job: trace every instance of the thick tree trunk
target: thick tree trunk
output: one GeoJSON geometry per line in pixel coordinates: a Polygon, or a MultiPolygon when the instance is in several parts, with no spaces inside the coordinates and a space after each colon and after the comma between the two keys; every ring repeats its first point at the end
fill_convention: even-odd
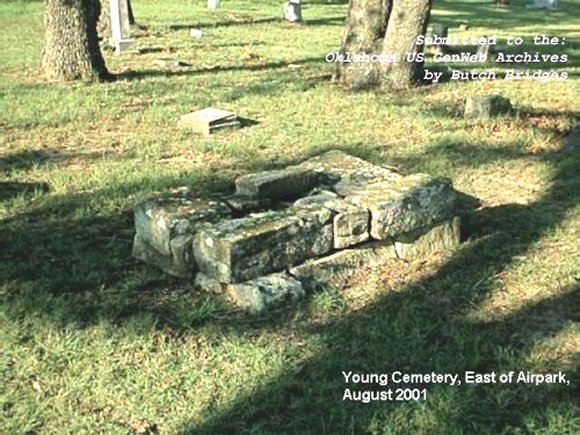
{"type": "MultiPolygon", "coordinates": [[[[345,31],[339,54],[346,60],[354,60],[357,55],[370,55],[380,50],[382,39],[385,33],[391,0],[350,0],[348,14],[345,24],[345,31]]],[[[367,88],[376,85],[375,65],[369,62],[352,62],[345,61],[337,63],[337,76],[341,82],[354,89],[367,88]]]]}
{"type": "Polygon", "coordinates": [[[341,47],[342,60],[354,59],[354,55],[369,55],[361,62],[339,62],[337,70],[339,81],[353,89],[358,89],[379,86],[391,88],[403,88],[413,85],[421,77],[423,69],[423,61],[407,62],[407,56],[423,52],[423,46],[415,44],[417,37],[425,33],[433,0],[350,0],[348,16],[345,25],[345,34],[341,47]]]}
{"type": "Polygon", "coordinates": [[[111,37],[110,19],[109,4],[109,0],[100,0],[101,7],[100,10],[100,14],[98,19],[97,28],[99,36],[104,39],[111,37]]]}
{"type": "Polygon", "coordinates": [[[414,57],[419,53],[423,53],[423,45],[416,45],[417,36],[425,34],[428,24],[432,0],[395,0],[389,20],[382,50],[384,54],[396,53],[400,59],[397,63],[387,63],[381,64],[381,77],[380,81],[382,86],[392,88],[405,88],[417,83],[422,79],[424,70],[424,62],[414,57]]]}
{"type": "Polygon", "coordinates": [[[45,37],[41,65],[48,78],[67,81],[71,80],[94,81],[106,80],[111,77],[106,68],[98,42],[96,24],[99,13],[99,0],[45,0],[45,37]]]}

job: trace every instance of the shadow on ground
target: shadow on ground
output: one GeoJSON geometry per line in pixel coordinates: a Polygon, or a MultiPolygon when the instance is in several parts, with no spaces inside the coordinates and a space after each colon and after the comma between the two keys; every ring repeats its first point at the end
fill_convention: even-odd
{"type": "MultiPolygon", "coordinates": [[[[346,385],[341,371],[360,373],[388,373],[398,370],[408,373],[450,373],[534,370],[530,357],[537,344],[561,331],[567,325],[580,321],[580,287],[571,285],[540,301],[488,319],[478,319],[475,311],[497,287],[497,278],[512,262],[524,255],[538,239],[561,223],[568,211],[579,204],[580,180],[573,170],[579,163],[580,129],[556,152],[546,157],[554,166],[553,184],[538,201],[527,205],[504,205],[478,211],[466,221],[469,242],[434,272],[418,280],[409,279],[402,289],[393,286],[379,302],[356,312],[321,325],[306,324],[304,332],[320,337],[322,342],[320,354],[282,373],[274,374],[268,384],[252,394],[240,396],[227,408],[208,413],[208,419],[184,423],[183,433],[356,433],[369,432],[394,433],[403,429],[406,433],[419,432],[436,427],[443,433],[459,429],[469,432],[487,431],[497,433],[530,431],[548,426],[547,416],[569,413],[573,406],[573,398],[579,391],[577,366],[566,373],[571,385],[544,385],[537,387],[525,384],[451,386],[443,385],[428,385],[428,406],[421,402],[412,407],[390,402],[362,404],[342,400],[346,386],[354,390],[381,390],[377,385],[346,385]]],[[[424,386],[396,384],[389,387],[425,388],[424,386]]]]}
{"type": "MultiPolygon", "coordinates": [[[[404,408],[398,403],[373,403],[366,405],[342,401],[345,385],[341,372],[391,372],[397,369],[408,373],[439,372],[534,370],[528,359],[536,344],[579,319],[579,288],[570,286],[543,300],[482,321],[473,313],[497,287],[497,276],[564,220],[568,211],[579,204],[580,180],[577,175],[579,134],[577,129],[560,149],[538,156],[553,165],[552,186],[535,202],[525,205],[504,205],[477,211],[466,220],[467,243],[437,269],[418,279],[407,277],[402,285],[384,280],[385,296],[365,308],[322,324],[303,322],[291,327],[320,338],[320,354],[274,375],[268,383],[254,392],[235,398],[228,407],[209,410],[203,421],[183,422],[183,433],[337,433],[403,429],[415,432],[438,425],[443,433],[458,427],[468,432],[486,430],[493,432],[529,431],[531,426],[545,427],[547,415],[569,412],[579,385],[531,387],[527,385],[428,386],[428,407],[423,403],[404,408]]],[[[133,230],[131,210],[120,210],[115,214],[100,212],[98,205],[110,192],[104,191],[52,197],[23,213],[0,221],[0,281],[4,286],[2,297],[8,319],[40,314],[63,326],[73,323],[80,327],[102,321],[121,324],[145,311],[157,317],[158,323],[179,330],[185,326],[171,321],[174,305],[189,287],[131,259],[130,252],[133,230]],[[80,211],[93,217],[78,217],[80,211]],[[168,290],[174,298],[164,298],[168,290]]],[[[293,313],[289,311],[259,320],[240,318],[234,321],[224,316],[195,319],[189,327],[211,322],[227,332],[287,328],[293,313]]],[[[481,164],[487,151],[483,148],[462,163],[467,167],[481,164]]],[[[520,158],[509,150],[489,157],[498,161],[520,158]]],[[[184,183],[187,173],[182,179],[166,180],[158,185],[159,190],[184,183]]],[[[122,186],[127,195],[138,193],[143,187],[138,184],[122,186]]],[[[569,379],[577,379],[578,371],[569,371],[569,379]]],[[[417,158],[430,159],[429,154],[417,158]]],[[[353,390],[365,389],[352,385],[353,390]]]]}
{"type": "Polygon", "coordinates": [[[129,70],[116,75],[117,79],[126,80],[138,80],[143,78],[160,76],[164,77],[175,76],[185,76],[203,74],[213,72],[236,71],[263,71],[275,69],[286,68],[293,65],[304,65],[314,63],[323,63],[325,59],[317,57],[300,59],[292,61],[283,61],[259,63],[251,63],[232,65],[226,65],[216,64],[201,68],[165,69],[167,70],[153,69],[129,70]]]}

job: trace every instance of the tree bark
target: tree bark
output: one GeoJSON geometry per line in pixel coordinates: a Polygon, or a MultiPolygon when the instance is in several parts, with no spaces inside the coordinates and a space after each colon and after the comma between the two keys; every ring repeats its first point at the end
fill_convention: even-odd
{"type": "Polygon", "coordinates": [[[423,52],[423,46],[415,44],[417,37],[425,33],[433,0],[350,0],[348,14],[345,25],[345,33],[339,54],[343,55],[342,60],[348,59],[347,54],[358,55],[380,56],[384,59],[396,58],[396,62],[386,61],[338,62],[337,75],[340,82],[354,90],[378,86],[389,88],[404,88],[414,85],[422,75],[423,61],[407,62],[407,56],[423,52]]]}
{"type": "MultiPolygon", "coordinates": [[[[339,54],[345,59],[351,58],[356,55],[371,54],[376,53],[385,34],[391,0],[350,0],[348,13],[345,25],[345,31],[339,54]]],[[[338,62],[337,67],[337,76],[342,83],[354,89],[359,89],[371,87],[377,84],[375,66],[367,62],[338,62]]]]}
{"type": "Polygon", "coordinates": [[[97,25],[98,34],[99,34],[101,38],[107,38],[111,36],[110,19],[109,0],[100,0],[101,7],[97,25]]]}
{"type": "Polygon", "coordinates": [[[395,0],[389,19],[382,50],[384,54],[394,53],[401,59],[396,63],[381,63],[381,74],[380,82],[382,87],[397,88],[404,88],[409,87],[420,82],[423,76],[424,68],[424,62],[413,57],[407,58],[423,52],[423,44],[417,46],[416,41],[418,36],[425,35],[429,19],[432,0],[395,0]]]}
{"type": "Polygon", "coordinates": [[[92,81],[102,81],[112,77],[108,72],[99,46],[96,25],[100,10],[99,0],[45,0],[45,24],[44,46],[41,63],[42,68],[47,77],[58,80],[69,81],[73,80],[92,81]]]}

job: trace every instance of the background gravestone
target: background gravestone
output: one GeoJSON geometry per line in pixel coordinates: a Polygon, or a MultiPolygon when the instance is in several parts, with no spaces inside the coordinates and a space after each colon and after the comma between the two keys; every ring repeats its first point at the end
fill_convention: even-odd
{"type": "Polygon", "coordinates": [[[128,0],[109,0],[109,11],[111,35],[110,43],[115,49],[116,54],[120,54],[123,52],[133,50],[135,47],[135,40],[130,38],[129,8],[128,4],[128,0]]]}
{"type": "Polygon", "coordinates": [[[299,0],[290,0],[283,3],[284,19],[287,21],[294,23],[298,23],[302,22],[301,4],[299,0]]]}

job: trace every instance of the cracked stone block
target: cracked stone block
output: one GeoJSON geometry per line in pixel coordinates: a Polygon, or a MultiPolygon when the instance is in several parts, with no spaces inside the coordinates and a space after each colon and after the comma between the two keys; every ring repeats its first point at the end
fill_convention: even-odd
{"type": "Polygon", "coordinates": [[[460,218],[456,216],[452,219],[435,226],[427,230],[423,230],[397,236],[394,245],[398,258],[409,261],[425,257],[436,252],[443,252],[452,251],[457,248],[460,242],[460,218]]]}
{"type": "Polygon", "coordinates": [[[200,270],[212,278],[224,283],[241,282],[284,269],[310,258],[323,255],[333,249],[332,212],[322,208],[318,210],[295,210],[291,213],[287,211],[259,213],[247,217],[220,222],[214,225],[208,225],[201,228],[194,239],[194,255],[200,270]]]}
{"type": "Polygon", "coordinates": [[[296,197],[309,191],[316,187],[320,182],[320,175],[314,171],[308,169],[296,167],[289,167],[284,169],[267,171],[245,175],[237,178],[235,182],[237,194],[241,196],[260,198],[279,199],[292,197],[296,197]]]}
{"type": "Polygon", "coordinates": [[[472,97],[468,97],[465,104],[464,116],[467,118],[486,118],[509,113],[513,108],[510,100],[500,95],[494,94],[490,95],[480,95],[472,97]]]}
{"type": "Polygon", "coordinates": [[[346,280],[362,269],[382,266],[390,260],[398,259],[393,243],[390,241],[372,241],[360,245],[355,248],[342,250],[321,258],[309,260],[302,264],[289,269],[289,274],[299,280],[307,292],[318,290],[325,287],[342,286],[346,280]]]}
{"type": "Polygon", "coordinates": [[[271,200],[268,198],[259,198],[236,195],[228,196],[224,200],[231,208],[237,212],[242,213],[247,213],[265,209],[271,205],[271,200]]]}
{"type": "Polygon", "coordinates": [[[404,177],[395,182],[387,181],[381,181],[360,186],[349,190],[349,194],[345,199],[353,204],[369,208],[371,215],[371,225],[370,232],[372,239],[383,240],[440,222],[450,218],[457,214],[458,193],[453,189],[450,179],[435,177],[423,174],[417,174],[404,177]]]}
{"type": "Polygon", "coordinates": [[[225,285],[201,272],[198,272],[195,277],[194,284],[198,287],[207,292],[217,294],[222,294],[224,291],[224,287],[225,285]]]}
{"type": "Polygon", "coordinates": [[[331,150],[319,155],[311,158],[301,163],[296,167],[312,170],[320,174],[325,184],[329,185],[354,184],[359,185],[370,181],[385,180],[397,180],[402,176],[397,173],[395,168],[376,165],[338,150],[331,150]]]}
{"type": "Polygon", "coordinates": [[[317,194],[299,199],[294,203],[294,207],[299,208],[310,208],[323,207],[328,209],[334,213],[333,221],[334,245],[334,249],[343,249],[369,240],[369,228],[370,216],[369,212],[366,208],[354,206],[340,198],[336,193],[325,191],[317,194]]]}
{"type": "Polygon", "coordinates": [[[301,282],[283,272],[265,276],[241,283],[235,284],[228,284],[226,287],[226,294],[229,300],[238,306],[248,310],[253,313],[261,313],[269,309],[277,306],[295,302],[301,299],[305,296],[305,292],[302,286],[301,282]]]}
{"type": "Polygon", "coordinates": [[[137,257],[160,267],[168,273],[179,276],[190,276],[195,268],[193,256],[191,252],[193,235],[200,223],[211,222],[230,216],[231,212],[230,208],[222,202],[209,199],[195,198],[187,188],[180,188],[172,191],[168,194],[150,198],[137,204],[134,209],[135,225],[140,244],[134,252],[143,253],[142,257],[137,257]],[[145,250],[150,254],[144,255],[145,250]]]}
{"type": "Polygon", "coordinates": [[[163,254],[153,247],[138,233],[134,237],[133,249],[132,252],[133,257],[158,267],[167,273],[179,277],[187,278],[192,277],[195,270],[193,259],[192,247],[193,239],[193,235],[180,235],[171,240],[170,245],[170,254],[163,254]]]}

